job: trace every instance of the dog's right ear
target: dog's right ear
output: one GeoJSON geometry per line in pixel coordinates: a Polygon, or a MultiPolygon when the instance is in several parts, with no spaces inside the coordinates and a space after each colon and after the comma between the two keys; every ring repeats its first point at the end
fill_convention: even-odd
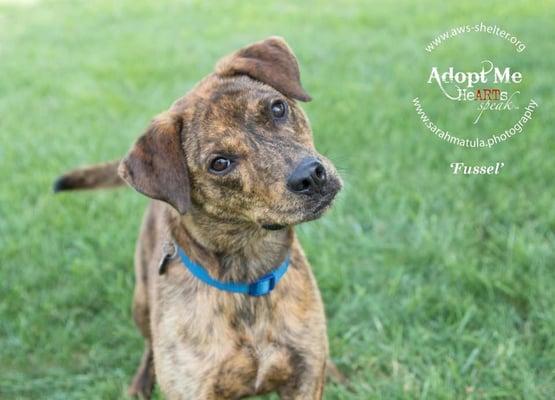
{"type": "Polygon", "coordinates": [[[184,214],[190,206],[190,185],[185,156],[181,140],[181,132],[183,128],[183,122],[182,117],[173,112],[169,111],[156,117],[147,130],[136,142],[127,155],[121,162],[118,169],[118,174],[131,186],[139,192],[149,197],[167,202],[175,208],[180,214],[184,214]]]}

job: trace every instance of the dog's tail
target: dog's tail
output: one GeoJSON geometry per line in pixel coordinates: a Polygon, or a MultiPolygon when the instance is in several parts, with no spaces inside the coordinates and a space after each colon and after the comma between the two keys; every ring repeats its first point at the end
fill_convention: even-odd
{"type": "Polygon", "coordinates": [[[120,160],[94,165],[72,170],[62,175],[54,182],[53,189],[54,192],[66,191],[116,187],[124,185],[125,181],[119,176],[117,172],[120,160]]]}

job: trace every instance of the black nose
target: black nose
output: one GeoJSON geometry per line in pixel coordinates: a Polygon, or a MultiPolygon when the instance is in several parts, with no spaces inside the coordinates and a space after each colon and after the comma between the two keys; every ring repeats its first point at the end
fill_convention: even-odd
{"type": "Polygon", "coordinates": [[[304,158],[289,177],[287,182],[287,186],[292,192],[302,194],[312,194],[316,192],[320,192],[327,180],[326,170],[325,169],[321,162],[314,158],[304,158]]]}

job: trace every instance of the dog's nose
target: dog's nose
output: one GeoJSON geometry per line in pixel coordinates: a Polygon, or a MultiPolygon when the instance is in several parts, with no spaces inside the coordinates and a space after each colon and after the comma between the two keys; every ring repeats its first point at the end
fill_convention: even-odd
{"type": "Polygon", "coordinates": [[[287,181],[287,185],[288,189],[295,193],[308,195],[316,192],[320,192],[327,180],[327,176],[326,171],[322,163],[315,158],[304,158],[301,162],[295,169],[289,177],[287,181]]]}

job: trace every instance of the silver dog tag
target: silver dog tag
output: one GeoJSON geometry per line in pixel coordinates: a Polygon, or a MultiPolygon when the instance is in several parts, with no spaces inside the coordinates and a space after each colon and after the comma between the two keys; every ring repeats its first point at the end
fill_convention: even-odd
{"type": "Polygon", "coordinates": [[[159,275],[163,275],[167,269],[168,262],[176,257],[177,253],[177,247],[173,241],[165,241],[163,247],[162,252],[162,256],[159,263],[158,269],[159,275]]]}

